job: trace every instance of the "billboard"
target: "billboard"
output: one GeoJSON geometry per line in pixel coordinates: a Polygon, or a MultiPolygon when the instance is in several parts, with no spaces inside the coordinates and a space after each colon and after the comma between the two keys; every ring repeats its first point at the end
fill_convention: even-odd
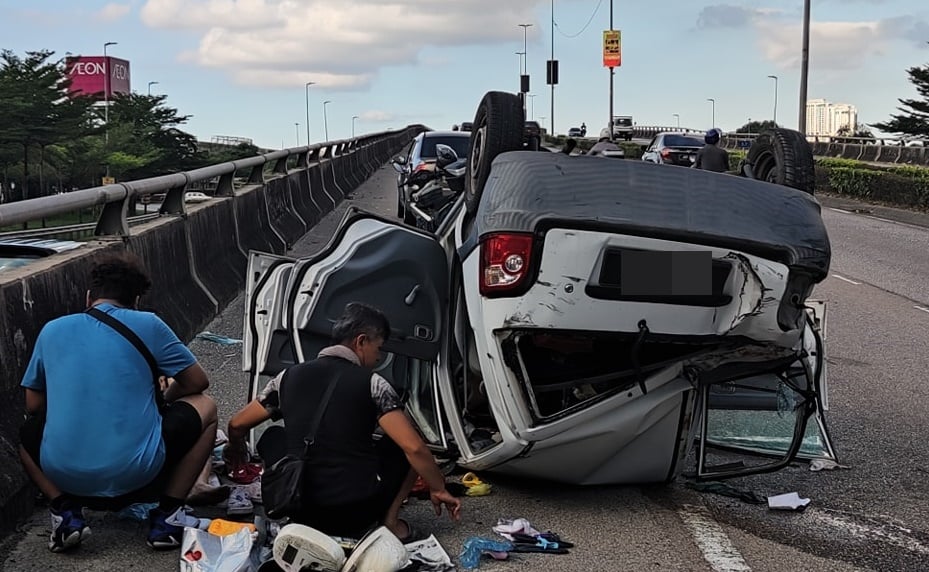
{"type": "Polygon", "coordinates": [[[621,32],[617,30],[607,30],[603,32],[603,66],[611,68],[620,67],[622,62],[621,53],[621,32]]]}
{"type": "Polygon", "coordinates": [[[131,89],[130,74],[130,63],[126,60],[112,57],[92,56],[82,56],[68,59],[66,63],[68,76],[71,80],[70,93],[96,96],[103,100],[104,92],[108,90],[107,97],[111,97],[115,94],[129,94],[131,89]],[[107,82],[107,69],[109,73],[109,82],[107,82]]]}

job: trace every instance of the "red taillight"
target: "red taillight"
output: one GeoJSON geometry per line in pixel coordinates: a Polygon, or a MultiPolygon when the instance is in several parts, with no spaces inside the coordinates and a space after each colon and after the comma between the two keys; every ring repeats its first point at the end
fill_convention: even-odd
{"type": "Polygon", "coordinates": [[[427,171],[431,170],[431,165],[427,163],[420,163],[415,169],[413,172],[416,173],[423,171],[427,171]]]}
{"type": "Polygon", "coordinates": [[[671,153],[670,149],[666,148],[665,148],[661,150],[661,156],[666,159],[670,157],[671,153]]]}
{"type": "Polygon", "coordinates": [[[481,260],[480,293],[485,296],[499,295],[513,291],[523,286],[530,270],[533,239],[532,234],[502,233],[486,236],[481,243],[481,260]]]}

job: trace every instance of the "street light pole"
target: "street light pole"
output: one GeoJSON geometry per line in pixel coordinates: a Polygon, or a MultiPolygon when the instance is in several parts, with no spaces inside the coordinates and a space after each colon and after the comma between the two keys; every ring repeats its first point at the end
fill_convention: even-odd
{"type": "Polygon", "coordinates": [[[713,98],[707,98],[707,102],[708,101],[712,103],[712,123],[711,128],[715,128],[716,124],[715,117],[715,110],[716,100],[713,98]]]}
{"type": "MultiPolygon", "coordinates": [[[[615,71],[612,65],[609,69],[610,77],[609,106],[609,115],[608,126],[610,137],[610,141],[614,141],[613,132],[614,102],[614,83],[615,71]]],[[[613,22],[613,0],[610,0],[610,31],[612,32],[614,27],[613,22]]]]}
{"type": "Polygon", "coordinates": [[[678,129],[680,129],[680,115],[676,113],[673,114],[673,115],[676,119],[677,130],[678,129]]]}
{"type": "Polygon", "coordinates": [[[354,140],[355,136],[355,121],[360,117],[356,115],[355,114],[352,118],[352,137],[354,140]]]}
{"type": "Polygon", "coordinates": [[[774,75],[768,75],[768,78],[774,79],[775,88],[774,93],[774,113],[773,120],[776,127],[777,124],[777,115],[778,93],[778,76],[774,75]]]}
{"type": "Polygon", "coordinates": [[[327,143],[329,141],[328,132],[327,106],[332,100],[326,100],[323,102],[324,114],[324,120],[325,138],[327,143]]]}
{"type": "Polygon", "coordinates": [[[103,44],[105,76],[104,88],[105,110],[105,143],[108,143],[108,115],[110,83],[110,71],[109,62],[107,54],[107,47],[113,45],[117,45],[117,42],[107,42],[103,44]]]}
{"type": "Polygon", "coordinates": [[[300,123],[296,122],[294,123],[295,127],[296,145],[298,147],[300,146],[299,141],[299,124],[300,123]]]}
{"type": "Polygon", "coordinates": [[[523,28],[524,32],[524,47],[523,54],[525,57],[525,61],[524,68],[521,68],[521,74],[527,74],[528,72],[527,44],[527,29],[534,24],[518,24],[518,26],[523,28]]]}
{"type": "Polygon", "coordinates": [[[151,86],[154,85],[159,84],[159,82],[157,81],[149,81],[148,84],[148,96],[151,96],[151,86]]]}
{"type": "Polygon", "coordinates": [[[534,98],[537,96],[534,94],[528,94],[526,95],[530,98],[531,112],[531,119],[534,120],[534,98]]]}
{"type": "Polygon", "coordinates": [[[801,65],[799,119],[799,132],[805,135],[807,132],[806,126],[807,114],[807,99],[809,59],[810,24],[811,6],[811,0],[805,0],[804,5],[802,44],[802,58],[801,65]]]}
{"type": "Polygon", "coordinates": [[[554,31],[555,27],[554,12],[555,0],[552,0],[551,5],[552,5],[551,18],[551,62],[552,70],[551,97],[551,136],[555,137],[555,95],[554,68],[555,64],[554,47],[554,31]]]}
{"type": "Polygon", "coordinates": [[[307,137],[306,141],[308,146],[310,143],[310,122],[309,91],[309,87],[315,84],[315,82],[306,82],[305,86],[306,110],[306,131],[307,137]]]}

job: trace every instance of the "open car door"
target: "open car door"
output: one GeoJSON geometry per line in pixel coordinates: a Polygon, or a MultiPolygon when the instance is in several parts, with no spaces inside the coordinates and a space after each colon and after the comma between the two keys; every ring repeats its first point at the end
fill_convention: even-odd
{"type": "Polygon", "coordinates": [[[284,320],[297,363],[315,359],[320,350],[332,344],[331,331],[335,322],[349,302],[363,302],[381,309],[390,321],[391,332],[382,349],[382,357],[375,369],[393,385],[407,404],[407,409],[429,445],[435,449],[445,449],[445,426],[439,406],[434,371],[443,337],[448,293],[448,269],[445,252],[434,235],[352,208],[346,214],[329,244],[319,254],[295,262],[286,287],[284,320]]]}
{"type": "Polygon", "coordinates": [[[797,458],[837,460],[824,418],[826,405],[825,316],[825,303],[808,301],[807,324],[802,336],[803,351],[793,360],[787,360],[766,372],[706,385],[702,388],[701,401],[703,411],[699,443],[697,475],[698,480],[722,479],[779,470],[797,458]]]}

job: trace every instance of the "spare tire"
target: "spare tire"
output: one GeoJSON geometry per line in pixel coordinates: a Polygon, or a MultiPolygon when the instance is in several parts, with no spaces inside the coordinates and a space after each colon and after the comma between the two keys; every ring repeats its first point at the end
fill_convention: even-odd
{"type": "Polygon", "coordinates": [[[505,92],[492,91],[485,94],[476,112],[471,137],[465,179],[465,203],[468,214],[476,213],[489,174],[492,162],[499,154],[522,149],[525,124],[524,113],[521,100],[517,95],[505,92]]]}
{"type": "Polygon", "coordinates": [[[776,128],[760,133],[749,148],[745,162],[751,168],[752,178],[782,185],[813,194],[815,187],[815,169],[812,148],[804,136],[797,131],[783,128],[776,128]]]}

